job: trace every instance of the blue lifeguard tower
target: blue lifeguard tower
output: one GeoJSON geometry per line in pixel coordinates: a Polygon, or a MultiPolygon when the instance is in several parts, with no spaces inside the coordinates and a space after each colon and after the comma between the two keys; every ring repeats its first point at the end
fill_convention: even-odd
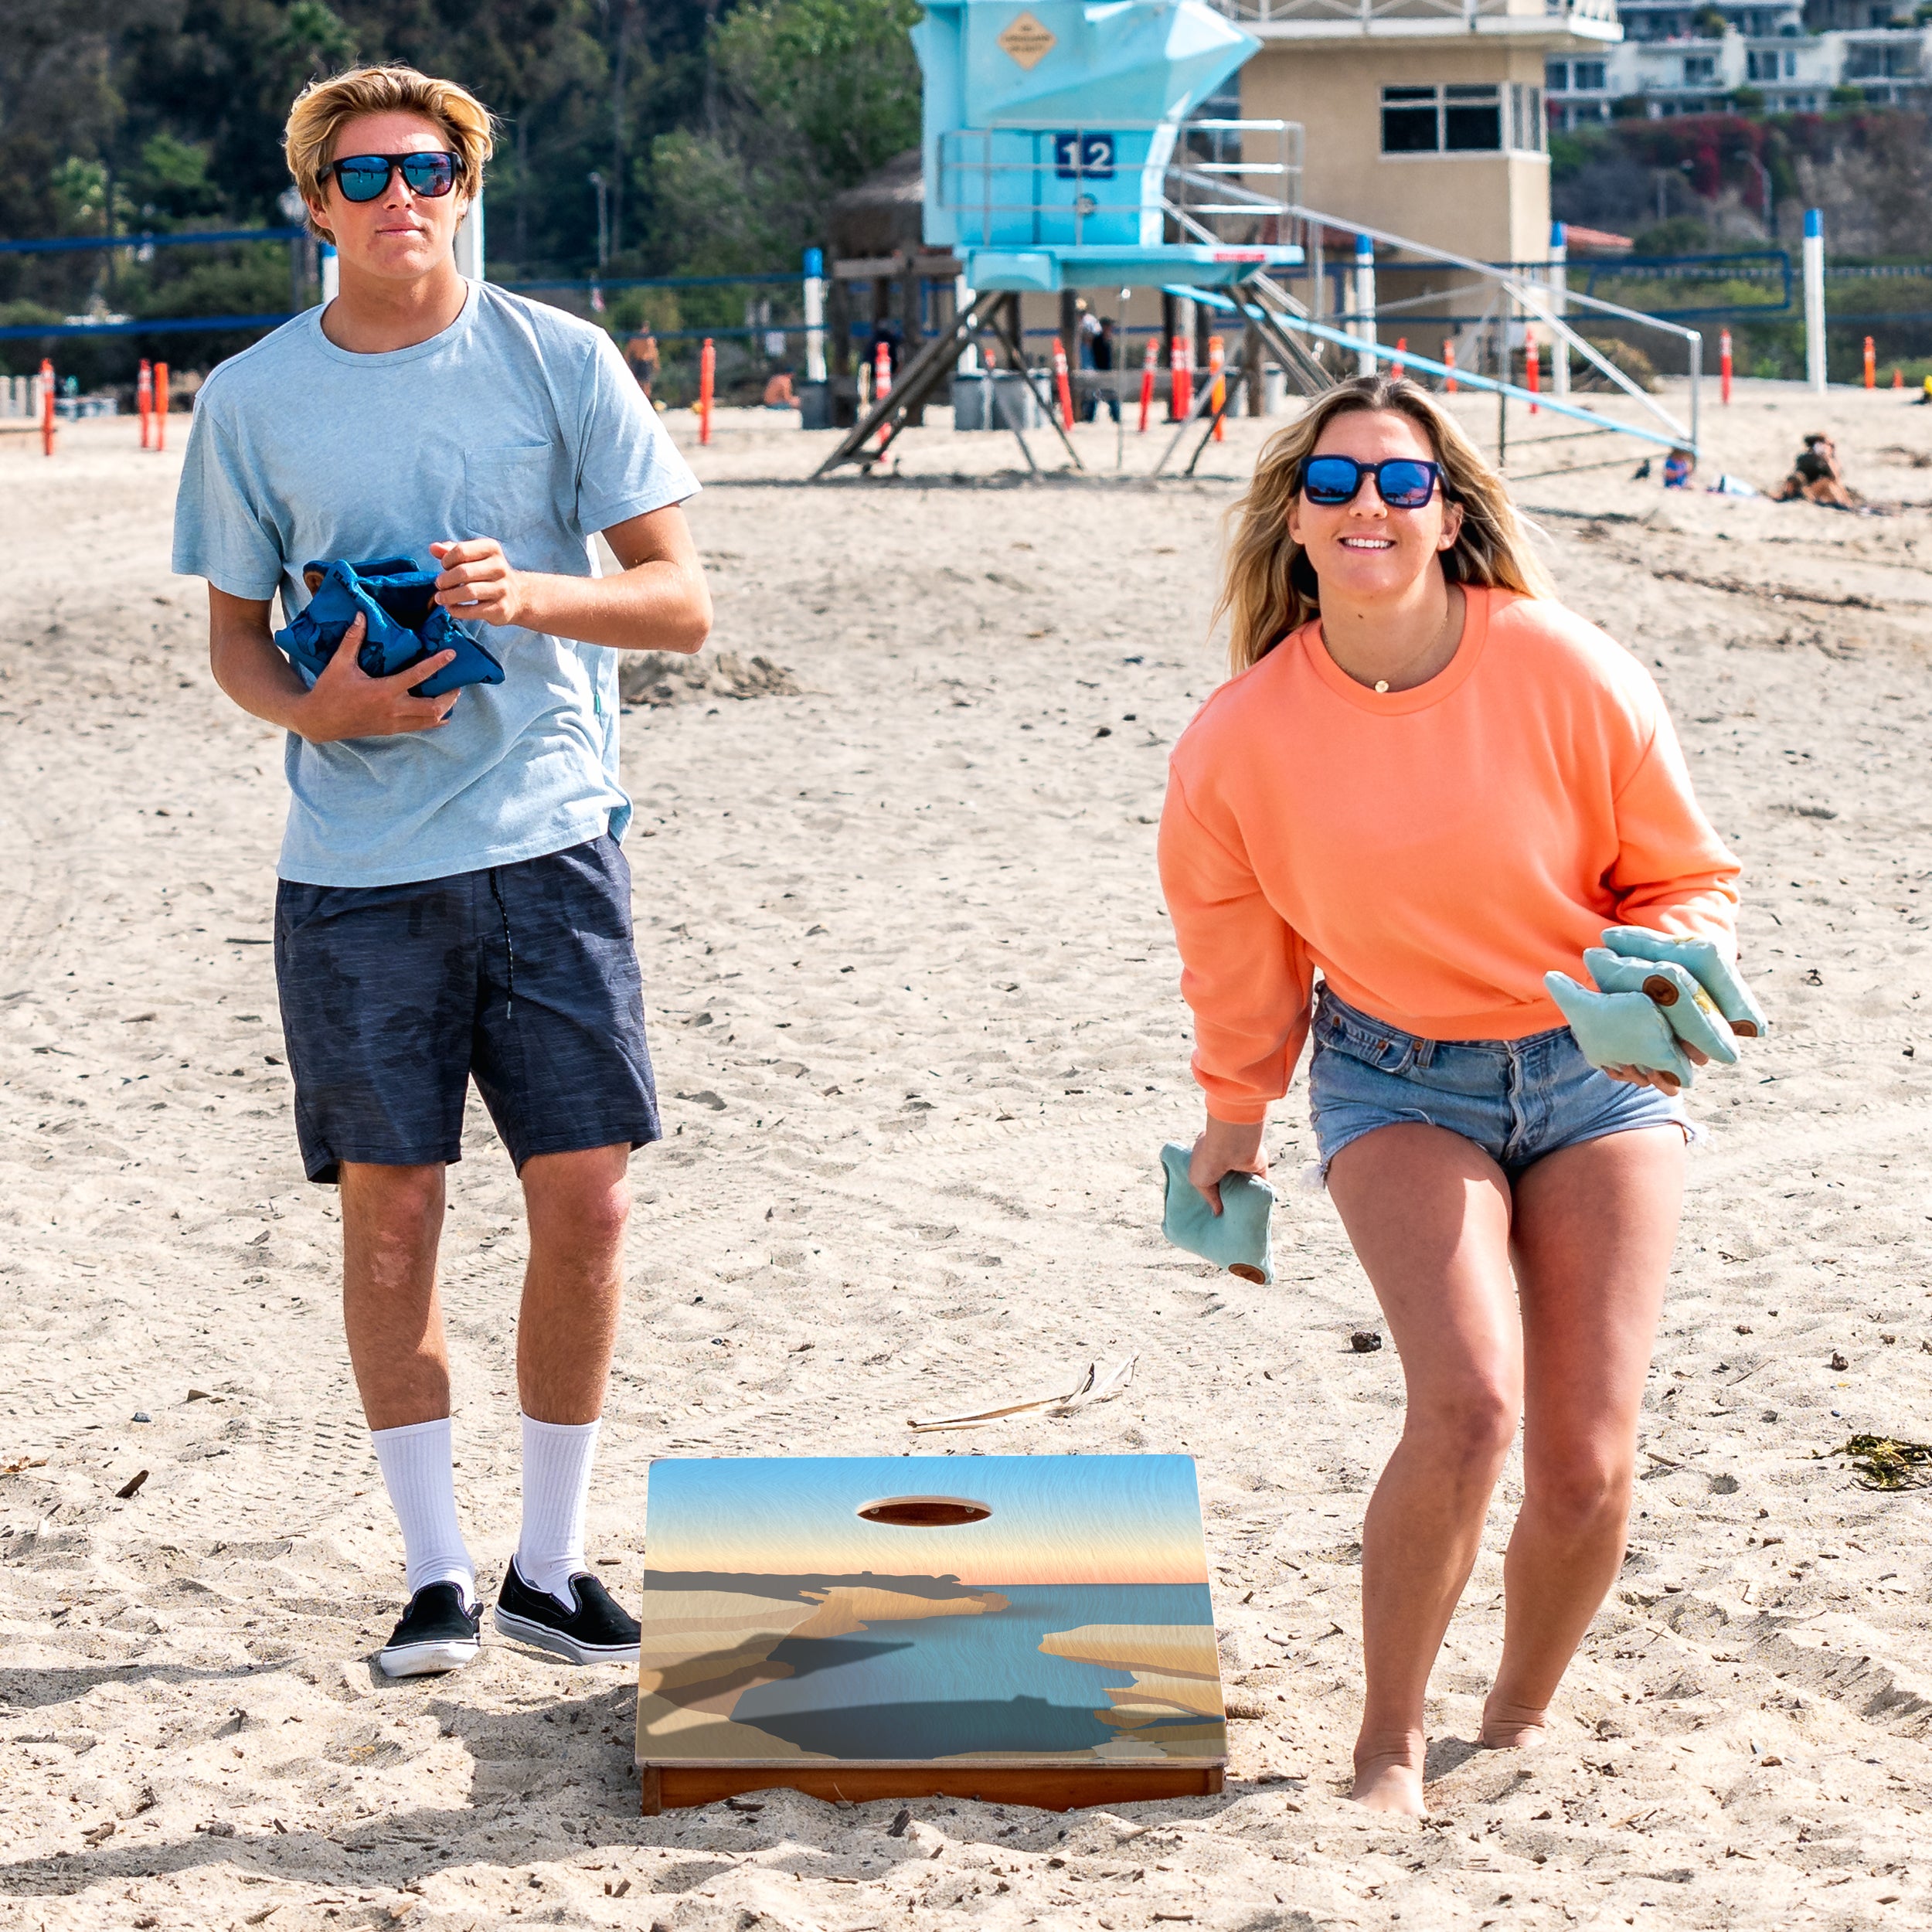
{"type": "MultiPolygon", "coordinates": [[[[818,474],[850,461],[869,464],[947,379],[963,350],[985,332],[1005,341],[1016,370],[1028,371],[1019,338],[1019,297],[1075,287],[1268,288],[1272,307],[1299,308],[1267,275],[1301,264],[1295,215],[1299,131],[1287,123],[1189,119],[1260,46],[1206,0],[931,0],[911,35],[923,71],[923,240],[959,260],[964,287],[951,328],[928,339],[896,379],[892,393],[865,413],[818,474]]],[[[1272,348],[1312,388],[1326,380],[1301,344],[1262,323],[1272,348]]]]}

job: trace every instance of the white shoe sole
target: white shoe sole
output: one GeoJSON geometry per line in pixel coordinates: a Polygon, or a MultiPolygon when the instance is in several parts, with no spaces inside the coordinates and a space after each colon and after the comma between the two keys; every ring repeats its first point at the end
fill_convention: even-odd
{"type": "Polygon", "coordinates": [[[376,1659],[379,1668],[390,1679],[446,1673],[459,1668],[475,1660],[481,1647],[475,1639],[468,1639],[412,1645],[382,1651],[376,1659]]]}
{"type": "Polygon", "coordinates": [[[493,1626],[499,1634],[558,1655],[577,1664],[611,1663],[636,1664],[639,1660],[639,1645],[590,1646],[541,1623],[509,1613],[498,1604],[492,1611],[493,1626]]]}

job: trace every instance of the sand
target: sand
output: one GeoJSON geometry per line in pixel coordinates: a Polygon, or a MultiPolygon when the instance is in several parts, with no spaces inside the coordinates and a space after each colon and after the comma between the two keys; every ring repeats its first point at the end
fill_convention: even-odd
{"type": "MultiPolygon", "coordinates": [[[[670,1138],[638,1161],[631,1280],[590,1521],[612,1586],[634,1585],[654,1454],[1185,1451],[1199,1458],[1233,1726],[1224,1797],[1062,1817],[944,1801],[838,1809],[784,1794],[751,1808],[638,1817],[629,1674],[557,1666],[498,1640],[462,1675],[388,1686],[368,1662],[397,1610],[400,1550],[352,1393],[335,1304],[336,1198],[300,1175],[267,940],[283,797],[277,736],[230,707],[206,675],[202,588],[166,572],[177,451],[142,457],[129,421],[77,425],[49,463],[22,437],[0,441],[0,1924],[51,1927],[543,1924],[732,1927],[1824,1926],[1932,1923],[1920,1832],[1932,1787],[1927,1496],[1868,1492],[1832,1449],[1855,1430],[1932,1438],[1927,923],[1932,905],[1926,509],[1875,519],[1662,492],[1614,466],[1534,478],[1603,445],[1511,446],[1565,594],[1655,667],[1712,815],[1746,865],[1745,961],[1779,1030],[1696,1093],[1706,1124],[1645,1415],[1633,1549],[1536,1756],[1478,1753],[1471,1741],[1500,1636],[1500,1556],[1515,1472],[1434,1682],[1427,1824],[1369,1818],[1341,1800],[1359,1690],[1359,1532],[1365,1497],[1400,1423],[1398,1361],[1349,1345],[1376,1311],[1325,1199],[1291,1192],[1277,1286],[1250,1287],[1162,1247],[1156,1149],[1197,1115],[1152,847],[1167,747],[1219,675],[1206,628],[1216,526],[1262,427],[1241,422],[1186,484],[1117,479],[1111,427],[1080,433],[1097,474],[1023,483],[1007,439],[922,432],[891,481],[801,487],[828,439],[723,412],[694,519],[718,594],[717,648],[788,669],[798,695],[732,698],[723,676],[627,720],[638,928],[670,1138]],[[1077,1413],[916,1437],[906,1421],[1048,1393],[1138,1350],[1131,1389],[1077,1413]]],[[[518,1505],[512,1323],[523,1248],[513,1180],[479,1111],[453,1186],[447,1250],[461,1510],[491,1585],[513,1546],[518,1505]]],[[[1773,482],[1804,430],[1829,427],[1872,496],[1932,500],[1932,410],[1747,383],[1709,423],[1707,464],[1773,482]]],[[[1284,1178],[1311,1150],[1298,1090],[1274,1139],[1284,1178]]]]}

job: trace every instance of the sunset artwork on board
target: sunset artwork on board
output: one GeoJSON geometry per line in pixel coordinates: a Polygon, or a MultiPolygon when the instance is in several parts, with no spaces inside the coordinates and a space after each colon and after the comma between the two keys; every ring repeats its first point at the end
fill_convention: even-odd
{"type": "Polygon", "coordinates": [[[1195,1468],[1190,1457],[1152,1456],[658,1460],[649,1477],[637,1746],[648,1809],[776,1784],[852,1798],[938,1791],[1060,1804],[1218,1791],[1226,1754],[1224,1718],[1195,1468]]]}

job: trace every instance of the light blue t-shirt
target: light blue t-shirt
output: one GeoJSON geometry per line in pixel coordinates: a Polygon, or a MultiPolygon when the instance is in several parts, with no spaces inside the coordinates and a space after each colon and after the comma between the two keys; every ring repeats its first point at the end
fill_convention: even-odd
{"type": "MultiPolygon", "coordinates": [[[[281,597],[285,622],[308,601],[300,573],[308,561],[406,556],[432,569],[430,543],[488,536],[499,540],[514,568],[592,577],[591,535],[694,495],[699,486],[604,332],[560,311],[474,282],[457,319],[427,342],[386,354],[352,354],[329,342],[313,309],[216,369],[199,393],[176,508],[172,566],[239,598],[281,597]]],[[[516,627],[478,626],[478,638],[505,668],[502,684],[463,688],[448,723],[430,732],[312,746],[290,733],[284,760],[292,798],[278,869],[284,879],[354,887],[409,882],[526,860],[626,828],[631,806],[617,777],[617,653],[516,627]]]]}

